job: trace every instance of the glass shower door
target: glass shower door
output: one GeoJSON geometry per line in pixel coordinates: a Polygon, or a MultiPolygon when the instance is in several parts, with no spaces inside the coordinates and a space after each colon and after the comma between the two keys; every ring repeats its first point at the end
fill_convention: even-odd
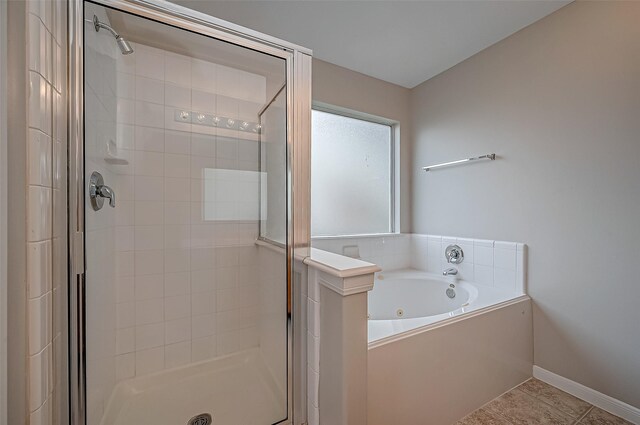
{"type": "Polygon", "coordinates": [[[287,283],[290,267],[286,254],[288,226],[286,60],[231,43],[90,2],[84,2],[84,94],[85,262],[86,417],[88,425],[177,424],[267,425],[285,421],[289,416],[287,283]]]}

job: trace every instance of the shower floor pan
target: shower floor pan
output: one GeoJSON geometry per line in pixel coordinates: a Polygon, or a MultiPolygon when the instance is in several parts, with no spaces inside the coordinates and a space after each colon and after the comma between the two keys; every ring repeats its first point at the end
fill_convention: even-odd
{"type": "Polygon", "coordinates": [[[190,419],[199,414],[208,413],[212,416],[212,425],[263,425],[275,423],[283,419],[286,403],[285,393],[277,385],[257,348],[239,353],[143,377],[130,379],[117,385],[104,415],[102,425],[122,425],[143,424],[166,425],[187,425],[190,419]]]}

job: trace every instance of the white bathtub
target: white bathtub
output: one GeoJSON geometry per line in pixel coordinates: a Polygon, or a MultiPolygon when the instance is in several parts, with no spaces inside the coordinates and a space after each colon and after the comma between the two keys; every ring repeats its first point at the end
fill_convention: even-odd
{"type": "Polygon", "coordinates": [[[405,336],[416,331],[421,331],[444,323],[439,322],[457,319],[461,316],[474,312],[481,312],[486,309],[522,298],[526,298],[526,294],[482,285],[417,270],[399,270],[397,271],[377,273],[373,290],[369,292],[368,307],[369,318],[368,325],[368,340],[375,345],[395,339],[399,334],[405,336]],[[451,299],[447,294],[447,289],[451,289],[450,294],[455,296],[451,299]]]}

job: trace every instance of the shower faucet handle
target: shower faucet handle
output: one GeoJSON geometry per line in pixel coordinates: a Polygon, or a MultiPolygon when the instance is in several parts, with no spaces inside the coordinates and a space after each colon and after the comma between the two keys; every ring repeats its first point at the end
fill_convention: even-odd
{"type": "Polygon", "coordinates": [[[455,244],[447,246],[445,253],[446,258],[448,263],[459,264],[463,262],[464,258],[464,253],[461,247],[455,244]]]}
{"type": "Polygon", "coordinates": [[[109,204],[113,209],[116,204],[115,192],[108,186],[104,184],[104,180],[100,172],[94,171],[90,177],[89,192],[90,199],[92,207],[96,211],[100,210],[103,206],[105,199],[109,199],[109,204]]]}

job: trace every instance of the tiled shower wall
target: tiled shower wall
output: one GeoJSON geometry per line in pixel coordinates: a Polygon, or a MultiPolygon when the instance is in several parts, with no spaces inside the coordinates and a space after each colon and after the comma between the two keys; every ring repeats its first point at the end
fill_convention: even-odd
{"type": "Polygon", "coordinates": [[[62,333],[66,280],[66,171],[64,166],[66,158],[66,123],[65,100],[66,86],[66,3],[59,1],[28,1],[25,26],[27,37],[28,90],[27,191],[27,254],[28,391],[29,424],[63,424],[66,420],[66,412],[63,408],[65,373],[63,349],[66,342],[62,333]]]}
{"type": "Polygon", "coordinates": [[[266,80],[261,76],[135,43],[133,55],[117,55],[117,127],[116,148],[109,155],[128,161],[128,165],[114,165],[118,198],[115,240],[118,267],[116,271],[116,379],[124,379],[215,357],[258,345],[258,270],[256,240],[258,233],[259,195],[257,135],[236,130],[220,129],[176,121],[176,111],[185,110],[212,113],[238,120],[256,122],[259,109],[265,104],[266,80]]]}

